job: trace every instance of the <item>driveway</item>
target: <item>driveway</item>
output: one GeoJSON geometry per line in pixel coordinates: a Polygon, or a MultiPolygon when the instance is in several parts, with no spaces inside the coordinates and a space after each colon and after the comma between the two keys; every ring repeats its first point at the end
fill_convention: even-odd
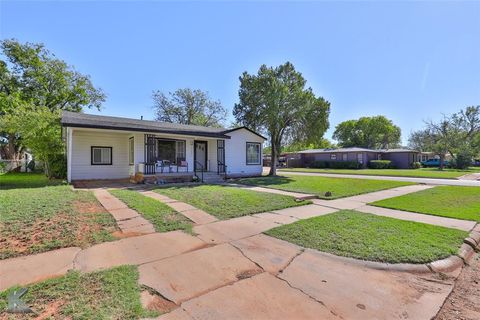
{"type": "Polygon", "coordinates": [[[480,187],[480,181],[476,180],[461,180],[449,179],[427,178],[402,177],[386,176],[357,175],[326,173],[294,172],[282,171],[278,171],[278,174],[285,175],[293,175],[314,176],[344,178],[366,179],[371,180],[383,180],[398,181],[407,182],[422,183],[432,185],[440,185],[463,186],[475,186],[480,187]]]}
{"type": "Polygon", "coordinates": [[[255,235],[140,266],[140,283],[155,290],[179,306],[173,313],[164,315],[159,319],[429,319],[435,316],[453,287],[453,281],[436,276],[432,273],[418,274],[377,270],[360,264],[353,259],[341,258],[307,249],[264,235],[255,235]]]}

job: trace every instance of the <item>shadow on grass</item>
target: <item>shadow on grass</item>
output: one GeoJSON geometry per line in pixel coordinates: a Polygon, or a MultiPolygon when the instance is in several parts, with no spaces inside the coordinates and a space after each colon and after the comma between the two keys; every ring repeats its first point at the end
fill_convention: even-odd
{"type": "Polygon", "coordinates": [[[42,188],[48,186],[63,185],[67,183],[63,180],[58,179],[54,179],[50,180],[42,173],[28,173],[8,172],[10,173],[0,174],[0,190],[4,190],[24,188],[42,188]]]}

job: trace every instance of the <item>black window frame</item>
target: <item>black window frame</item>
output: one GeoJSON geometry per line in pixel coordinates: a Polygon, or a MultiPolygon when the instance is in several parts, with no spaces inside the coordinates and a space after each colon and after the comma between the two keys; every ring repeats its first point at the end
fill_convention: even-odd
{"type": "Polygon", "coordinates": [[[261,165],[262,158],[262,154],[261,143],[255,142],[248,142],[247,140],[246,145],[246,161],[246,165],[261,165]],[[249,163],[248,160],[248,145],[250,144],[254,144],[259,146],[259,159],[258,163],[249,163]]]}
{"type": "Polygon", "coordinates": [[[113,148],[108,146],[91,146],[91,165],[112,165],[113,161],[113,148]],[[110,162],[108,163],[94,163],[93,154],[93,149],[110,149],[110,162]]]}

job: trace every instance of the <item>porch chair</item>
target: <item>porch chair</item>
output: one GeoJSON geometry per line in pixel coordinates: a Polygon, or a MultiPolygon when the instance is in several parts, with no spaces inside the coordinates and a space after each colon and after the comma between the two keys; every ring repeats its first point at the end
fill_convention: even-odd
{"type": "Polygon", "coordinates": [[[168,168],[168,171],[170,174],[171,170],[170,161],[168,160],[157,160],[157,162],[156,166],[161,168],[161,173],[164,173],[164,168],[168,168]]]}
{"type": "Polygon", "coordinates": [[[179,172],[179,168],[186,168],[186,171],[184,172],[188,172],[188,162],[184,159],[180,158],[178,159],[177,160],[177,173],[179,172]]]}

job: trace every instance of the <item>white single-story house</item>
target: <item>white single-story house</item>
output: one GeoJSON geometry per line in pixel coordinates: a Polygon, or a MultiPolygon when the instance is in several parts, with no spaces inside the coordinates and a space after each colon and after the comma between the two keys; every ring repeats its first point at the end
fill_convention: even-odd
{"type": "Polygon", "coordinates": [[[262,175],[262,150],[265,137],[245,127],[230,129],[178,124],[154,121],[95,115],[63,111],[61,122],[67,149],[67,171],[68,181],[103,179],[123,179],[130,178],[141,172],[146,178],[150,176],[166,178],[177,176],[199,176],[199,172],[231,177],[262,175]]]}

